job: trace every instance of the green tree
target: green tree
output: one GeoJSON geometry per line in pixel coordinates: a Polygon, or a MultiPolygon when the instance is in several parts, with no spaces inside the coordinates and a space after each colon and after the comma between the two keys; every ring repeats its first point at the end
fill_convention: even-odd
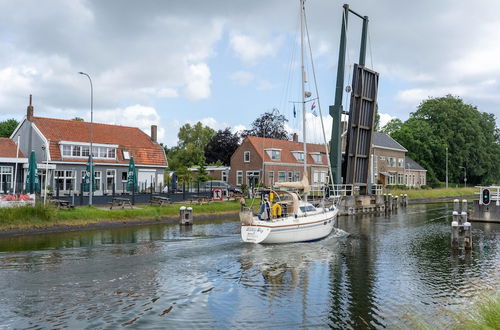
{"type": "Polygon", "coordinates": [[[178,135],[179,142],[177,146],[171,148],[163,147],[165,148],[170,169],[175,171],[181,168],[188,168],[205,162],[204,150],[207,144],[212,138],[216,134],[214,130],[207,126],[204,126],[200,121],[194,125],[186,124],[180,128],[178,135]]]}
{"type": "Polygon", "coordinates": [[[202,163],[198,165],[198,168],[196,172],[196,182],[205,182],[209,180],[208,172],[207,172],[205,163],[202,163]]]}
{"type": "Polygon", "coordinates": [[[400,130],[403,123],[400,119],[396,118],[395,118],[393,119],[392,119],[385,125],[381,128],[380,132],[390,135],[395,132],[400,130]]]}
{"type": "Polygon", "coordinates": [[[248,136],[253,136],[269,138],[277,139],[282,140],[289,140],[290,136],[285,127],[285,123],[288,122],[284,115],[281,115],[277,109],[274,109],[270,112],[266,112],[256,119],[251,125],[251,129],[243,131],[241,135],[244,138],[248,136]]]}
{"type": "Polygon", "coordinates": [[[177,146],[184,147],[189,144],[193,144],[194,146],[203,150],[208,143],[213,137],[217,133],[213,129],[207,126],[205,126],[200,122],[198,122],[194,125],[186,124],[180,128],[178,135],[179,142],[177,146]]]}
{"type": "Polygon", "coordinates": [[[0,137],[4,137],[6,138],[10,137],[19,123],[17,120],[13,119],[10,119],[0,122],[0,137]]]}
{"type": "Polygon", "coordinates": [[[80,117],[76,117],[71,120],[78,121],[84,121],[84,119],[80,117]]]}
{"type": "Polygon", "coordinates": [[[167,154],[167,158],[169,163],[169,168],[174,171],[178,170],[179,168],[186,167],[186,168],[194,166],[201,163],[205,163],[204,153],[203,149],[196,147],[194,144],[190,143],[182,147],[178,146],[169,149],[167,154]]]}
{"type": "Polygon", "coordinates": [[[446,174],[446,148],[448,147],[449,178],[451,182],[461,182],[463,178],[463,170],[460,166],[467,167],[468,184],[488,184],[500,180],[500,134],[496,124],[494,115],[480,112],[475,106],[466,104],[458,97],[448,95],[440,98],[431,98],[422,102],[406,122],[389,126],[390,135],[409,150],[408,155],[428,170],[429,181],[444,181],[446,174]]]}
{"type": "Polygon", "coordinates": [[[213,164],[218,162],[222,165],[230,166],[230,159],[235,150],[238,148],[240,139],[238,134],[232,134],[229,127],[224,130],[219,130],[208,143],[205,148],[205,156],[207,164],[213,164]]]}

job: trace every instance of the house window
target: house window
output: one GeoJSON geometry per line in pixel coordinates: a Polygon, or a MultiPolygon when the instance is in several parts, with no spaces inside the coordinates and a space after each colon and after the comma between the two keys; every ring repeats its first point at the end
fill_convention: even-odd
{"type": "Polygon", "coordinates": [[[112,158],[112,159],[116,158],[116,149],[114,148],[108,148],[107,153],[107,158],[112,158]]]}
{"type": "Polygon", "coordinates": [[[81,155],[81,147],[79,146],[72,146],[72,156],[80,157],[81,155]]]}
{"type": "Polygon", "coordinates": [[[294,174],[294,181],[300,181],[300,173],[299,171],[295,171],[294,174]]]}
{"type": "Polygon", "coordinates": [[[236,179],[236,184],[239,186],[243,184],[243,171],[237,171],[236,176],[237,176],[236,179]]]}
{"type": "Polygon", "coordinates": [[[122,182],[126,182],[128,179],[128,172],[126,171],[124,172],[122,172],[122,182]]]}
{"type": "Polygon", "coordinates": [[[226,171],[221,171],[221,180],[225,182],[229,181],[228,180],[228,172],[226,171]]]}
{"type": "Polygon", "coordinates": [[[285,182],[286,180],[286,172],[284,171],[279,171],[278,174],[278,182],[285,182]]]}
{"type": "Polygon", "coordinates": [[[274,183],[274,171],[269,171],[268,174],[268,183],[271,185],[275,184],[274,183]]]}
{"type": "Polygon", "coordinates": [[[248,186],[255,187],[258,183],[259,185],[260,173],[259,171],[247,171],[246,174],[246,182],[248,186]]]}
{"type": "Polygon", "coordinates": [[[396,173],[389,173],[388,178],[388,183],[389,185],[393,185],[396,184],[396,173]]]}
{"type": "Polygon", "coordinates": [[[82,148],[81,153],[83,157],[88,157],[90,153],[90,147],[88,146],[82,146],[82,148]]]}
{"type": "Polygon", "coordinates": [[[250,162],[250,151],[245,151],[244,154],[244,162],[250,162]]]}
{"type": "Polygon", "coordinates": [[[60,171],[55,171],[55,177],[56,189],[58,189],[64,191],[69,191],[74,189],[73,183],[75,178],[74,176],[74,172],[71,170],[58,170],[60,171]]]}
{"type": "Polygon", "coordinates": [[[383,161],[385,160],[385,156],[380,156],[380,160],[383,161]]]}
{"type": "Polygon", "coordinates": [[[268,149],[266,151],[268,155],[271,159],[272,160],[280,160],[281,158],[280,159],[281,154],[281,150],[279,149],[268,149]]]}
{"type": "Polygon", "coordinates": [[[111,192],[112,191],[114,186],[116,187],[115,180],[116,182],[115,176],[116,178],[116,170],[112,169],[108,169],[107,171],[106,169],[106,190],[111,192]]]}
{"type": "Polygon", "coordinates": [[[404,168],[404,158],[398,158],[398,167],[403,168],[404,168]]]}
{"type": "Polygon", "coordinates": [[[403,185],[404,183],[404,174],[398,174],[398,183],[399,185],[403,185]]]}
{"type": "Polygon", "coordinates": [[[319,172],[315,171],[313,173],[313,183],[318,183],[319,181],[319,172]]]}
{"type": "MultiPolygon", "coordinates": [[[[90,147],[86,145],[73,145],[64,144],[62,147],[62,157],[70,157],[85,158],[89,156],[90,152],[90,147]]],[[[91,149],[93,149],[93,158],[110,159],[115,159],[116,153],[116,149],[113,147],[101,147],[95,146],[91,149]]]]}
{"type": "Polygon", "coordinates": [[[288,182],[292,182],[293,180],[293,172],[289,171],[288,174],[288,182]]]}
{"type": "Polygon", "coordinates": [[[320,153],[311,153],[311,157],[313,158],[314,162],[319,163],[323,162],[322,161],[322,157],[320,153]]]}
{"type": "Polygon", "coordinates": [[[12,188],[12,177],[13,167],[11,166],[0,166],[0,192],[5,193],[12,188]]]}
{"type": "Polygon", "coordinates": [[[395,157],[388,157],[387,159],[387,163],[389,167],[395,167],[396,163],[395,164],[396,160],[395,157]]]}
{"type": "Polygon", "coordinates": [[[96,190],[101,190],[101,184],[102,180],[101,173],[103,172],[97,171],[94,172],[95,178],[96,190]]]}
{"type": "Polygon", "coordinates": [[[299,151],[296,151],[292,152],[293,155],[297,161],[302,162],[304,161],[304,152],[299,151]]]}
{"type": "Polygon", "coordinates": [[[322,183],[326,183],[327,181],[327,176],[326,174],[328,173],[324,172],[320,172],[320,182],[322,183]]]}
{"type": "Polygon", "coordinates": [[[63,149],[62,152],[63,156],[69,156],[73,155],[71,153],[71,145],[63,145],[63,149]]]}
{"type": "Polygon", "coordinates": [[[123,157],[125,160],[129,160],[130,159],[130,155],[128,150],[123,150],[123,157]]]}

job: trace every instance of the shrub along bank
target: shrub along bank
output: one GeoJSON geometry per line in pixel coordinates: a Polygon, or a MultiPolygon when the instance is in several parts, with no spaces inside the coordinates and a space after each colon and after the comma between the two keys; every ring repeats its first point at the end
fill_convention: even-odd
{"type": "MultiPolygon", "coordinates": [[[[0,230],[24,229],[43,228],[55,226],[81,226],[94,224],[106,221],[117,221],[138,219],[145,220],[160,220],[166,218],[175,218],[179,213],[179,208],[183,204],[176,204],[161,206],[140,205],[131,209],[113,209],[85,206],[67,210],[58,210],[51,206],[45,206],[42,204],[38,204],[34,207],[28,206],[8,208],[0,208],[0,230]]],[[[214,202],[213,203],[200,205],[186,205],[192,207],[195,215],[206,215],[239,211],[240,205],[238,201],[234,201],[214,202]]]]}

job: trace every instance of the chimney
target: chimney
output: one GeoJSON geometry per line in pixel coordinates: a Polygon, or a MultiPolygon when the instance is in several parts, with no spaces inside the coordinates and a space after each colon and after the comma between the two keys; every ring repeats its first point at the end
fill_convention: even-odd
{"type": "Polygon", "coordinates": [[[294,142],[298,142],[298,134],[297,133],[293,133],[292,137],[293,141],[294,142]]]}
{"type": "Polygon", "coordinates": [[[32,102],[32,96],[30,93],[29,100],[29,104],[27,108],[27,120],[29,121],[33,121],[34,107],[33,109],[32,102]]]}
{"type": "Polygon", "coordinates": [[[157,125],[151,125],[151,139],[153,143],[157,143],[157,125]]]}

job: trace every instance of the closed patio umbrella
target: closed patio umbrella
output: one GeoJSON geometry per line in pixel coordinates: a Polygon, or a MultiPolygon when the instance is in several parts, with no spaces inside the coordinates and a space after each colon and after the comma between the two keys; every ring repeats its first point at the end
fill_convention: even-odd
{"type": "Polygon", "coordinates": [[[29,158],[29,162],[28,171],[25,188],[28,193],[32,194],[35,192],[39,192],[40,190],[40,184],[38,175],[37,170],[36,156],[34,151],[32,151],[29,158]]]}
{"type": "Polygon", "coordinates": [[[94,193],[97,189],[96,185],[95,176],[93,168],[95,166],[91,165],[92,161],[91,155],[89,155],[87,166],[84,177],[83,178],[83,191],[85,192],[89,192],[90,190],[90,180],[92,180],[92,190],[94,193]]]}
{"type": "Polygon", "coordinates": [[[129,168],[128,167],[127,187],[127,191],[133,191],[137,192],[138,188],[138,182],[137,173],[133,157],[130,157],[129,168]]]}

